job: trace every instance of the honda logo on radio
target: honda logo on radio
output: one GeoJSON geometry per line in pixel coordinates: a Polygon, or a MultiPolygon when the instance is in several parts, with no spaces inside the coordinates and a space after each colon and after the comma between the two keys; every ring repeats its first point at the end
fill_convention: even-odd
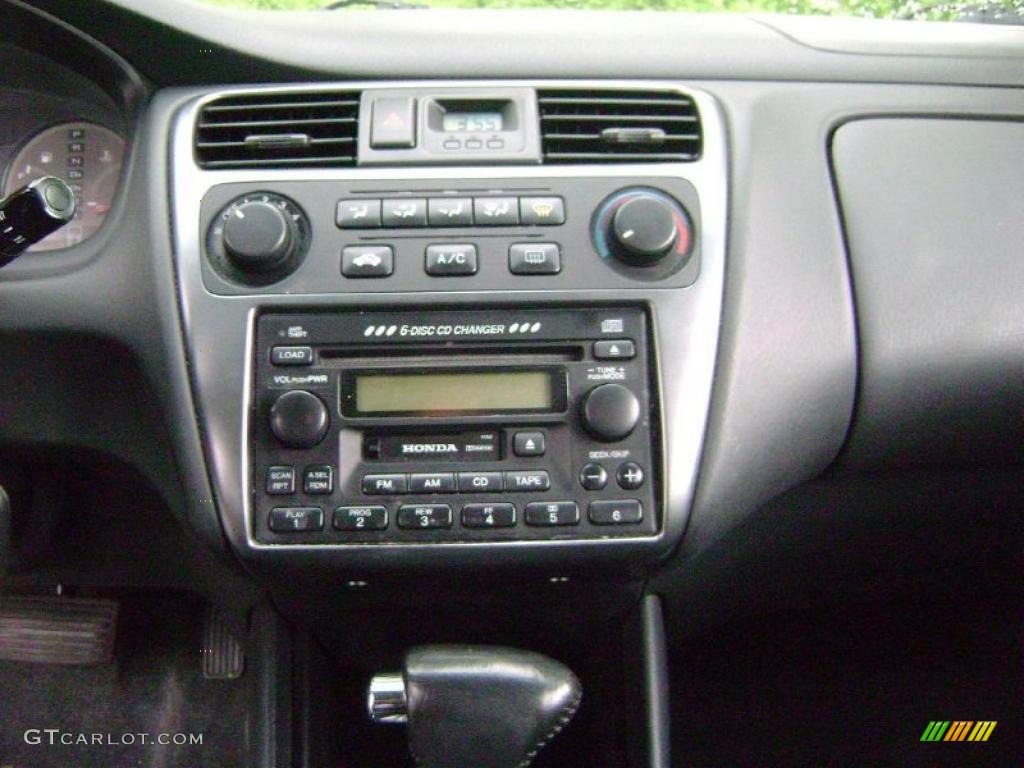
{"type": "Polygon", "coordinates": [[[459,449],[456,445],[449,443],[437,443],[433,444],[423,443],[407,443],[402,446],[402,453],[457,453],[459,449]]]}

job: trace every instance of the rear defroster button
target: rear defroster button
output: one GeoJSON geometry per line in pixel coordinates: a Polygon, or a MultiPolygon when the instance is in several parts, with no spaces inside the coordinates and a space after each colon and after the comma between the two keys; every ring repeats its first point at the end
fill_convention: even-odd
{"type": "Polygon", "coordinates": [[[509,249],[509,269],[512,274],[523,275],[544,275],[557,274],[561,271],[560,248],[556,243],[522,243],[511,245],[509,249]]]}

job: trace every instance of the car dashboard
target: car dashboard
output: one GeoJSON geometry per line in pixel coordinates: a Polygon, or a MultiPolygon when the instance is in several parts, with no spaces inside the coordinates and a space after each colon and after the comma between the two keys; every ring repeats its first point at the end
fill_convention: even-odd
{"type": "MultiPolygon", "coordinates": [[[[686,715],[716,694],[697,683],[710,636],[796,611],[830,624],[843,606],[919,602],[934,591],[1019,616],[1024,424],[1023,180],[1024,32],[1014,27],[753,17],[497,11],[484,29],[470,11],[259,14],[167,1],[4,0],[0,49],[0,178],[5,196],[42,174],[64,179],[78,198],[75,219],[0,271],[0,484],[10,498],[0,530],[0,578],[10,594],[80,583],[94,590],[179,590],[211,603],[247,647],[260,706],[246,707],[246,756],[222,764],[311,765],[348,755],[378,766],[406,764],[363,725],[323,738],[374,669],[418,642],[477,640],[544,651],[578,665],[593,702],[538,764],[631,766],[785,764],[784,754],[700,739],[717,714],[686,715]],[[603,726],[601,708],[621,719],[622,728],[603,726]],[[323,700],[321,684],[346,669],[323,700]]],[[[1007,724],[992,765],[1019,745],[1020,724],[1007,724]]],[[[839,752],[836,764],[895,759],[885,751],[839,752]]]]}

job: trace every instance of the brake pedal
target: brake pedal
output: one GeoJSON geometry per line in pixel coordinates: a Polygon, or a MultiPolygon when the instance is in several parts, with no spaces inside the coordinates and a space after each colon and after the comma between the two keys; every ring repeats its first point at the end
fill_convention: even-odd
{"type": "Polygon", "coordinates": [[[243,648],[215,607],[209,606],[204,627],[204,636],[202,653],[203,663],[203,677],[209,679],[237,679],[243,674],[245,657],[243,648]]]}
{"type": "Polygon", "coordinates": [[[0,660],[9,661],[69,665],[90,665],[107,663],[113,658],[114,644],[119,603],[113,600],[66,597],[18,597],[0,596],[0,660]]]}

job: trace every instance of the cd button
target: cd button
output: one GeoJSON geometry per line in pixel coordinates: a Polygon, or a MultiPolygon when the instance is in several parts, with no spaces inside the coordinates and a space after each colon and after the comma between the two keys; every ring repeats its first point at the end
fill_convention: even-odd
{"type": "Polygon", "coordinates": [[[502,491],[503,487],[503,476],[501,472],[460,472],[458,475],[458,481],[459,491],[465,493],[474,493],[495,492],[502,491]]]}
{"type": "Polygon", "coordinates": [[[398,527],[406,529],[426,529],[449,528],[452,524],[452,510],[450,506],[443,504],[422,504],[420,505],[403,505],[398,511],[398,527]]]}
{"type": "Polygon", "coordinates": [[[577,504],[571,501],[558,501],[556,502],[539,502],[531,503],[526,506],[525,518],[527,525],[538,526],[554,526],[577,525],[579,521],[579,510],[577,504]]]}
{"type": "Polygon", "coordinates": [[[453,473],[432,473],[428,474],[411,474],[409,477],[409,492],[414,493],[450,493],[455,492],[456,488],[455,477],[453,473]]]}
{"type": "Polygon", "coordinates": [[[381,475],[367,475],[363,477],[362,484],[363,493],[369,495],[389,495],[403,493],[407,492],[407,482],[406,475],[402,474],[385,474],[381,475]]]}
{"type": "Polygon", "coordinates": [[[511,527],[515,525],[516,519],[516,510],[514,505],[509,503],[475,503],[462,506],[462,523],[464,527],[473,528],[511,527]]]}
{"type": "Polygon", "coordinates": [[[383,530],[387,528],[388,522],[388,516],[387,509],[383,506],[350,506],[346,507],[338,507],[335,511],[333,524],[335,529],[349,531],[383,530]]]}
{"type": "Polygon", "coordinates": [[[550,483],[548,472],[543,470],[514,470],[505,472],[505,486],[507,491],[525,492],[530,491],[545,491],[549,489],[550,483]]]}

